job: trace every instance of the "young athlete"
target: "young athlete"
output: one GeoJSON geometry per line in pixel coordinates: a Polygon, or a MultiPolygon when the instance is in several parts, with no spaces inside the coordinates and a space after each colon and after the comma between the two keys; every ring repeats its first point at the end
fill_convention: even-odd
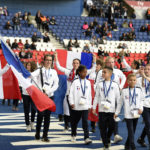
{"type": "Polygon", "coordinates": [[[144,139],[147,134],[149,145],[149,150],[150,148],[150,64],[148,64],[144,67],[146,68],[142,68],[141,66],[140,73],[142,77],[138,78],[138,84],[142,89],[145,97],[143,105],[144,109],[143,107],[143,117],[145,125],[145,126],[140,137],[139,137],[137,141],[142,147],[146,147],[146,144],[144,140],[144,139]]]}
{"type": "MultiPolygon", "coordinates": [[[[55,53],[54,56],[55,54],[56,64],[57,68],[62,72],[64,72],[67,77],[67,89],[66,94],[63,105],[64,109],[64,118],[65,128],[64,130],[65,132],[68,131],[69,127],[70,117],[70,109],[72,108],[69,108],[68,101],[68,96],[70,91],[70,87],[72,83],[72,82],[76,77],[77,79],[76,71],[80,65],[80,60],[78,59],[74,59],[72,63],[73,68],[74,69],[70,70],[61,66],[60,65],[58,59],[56,51],[55,53]]],[[[91,69],[87,70],[87,75],[88,75],[93,72],[95,71],[96,62],[96,58],[94,54],[93,57],[93,65],[91,69]]]]}
{"type": "Polygon", "coordinates": [[[113,71],[114,70],[110,67],[104,67],[102,74],[103,80],[99,82],[96,88],[96,93],[93,104],[93,112],[95,115],[97,103],[99,107],[99,124],[100,132],[104,146],[104,150],[109,150],[110,144],[111,144],[110,141],[111,136],[114,131],[115,127],[115,122],[113,117],[115,112],[115,106],[118,102],[120,98],[120,96],[119,85],[114,81],[111,78],[113,71]]]}
{"type": "MultiPolygon", "coordinates": [[[[105,61],[105,66],[110,67],[113,69],[113,73],[111,79],[116,82],[118,83],[120,90],[122,90],[126,81],[126,78],[122,71],[118,69],[115,69],[115,65],[114,58],[113,58],[109,56],[108,56],[105,61]]],[[[123,138],[119,135],[118,128],[118,122],[115,122],[114,138],[114,143],[117,143],[123,140],[123,138]]],[[[97,78],[96,85],[103,79],[102,76],[102,71],[98,71],[100,72],[98,73],[97,78]]]]}
{"type": "Polygon", "coordinates": [[[88,110],[92,109],[91,108],[92,99],[91,92],[91,83],[86,78],[87,74],[87,70],[85,66],[81,64],[77,70],[78,78],[73,81],[70,90],[69,99],[69,103],[71,107],[71,141],[74,142],[76,141],[77,129],[78,122],[79,122],[82,117],[82,127],[84,131],[84,136],[85,144],[89,144],[92,142],[91,139],[89,139],[88,119],[88,110]]]}
{"type": "MultiPolygon", "coordinates": [[[[44,56],[44,64],[42,68],[38,69],[33,72],[32,73],[32,77],[37,84],[40,89],[50,98],[53,100],[54,98],[54,92],[57,90],[59,82],[58,76],[56,70],[52,69],[53,59],[52,55],[48,54],[44,56]]],[[[48,138],[48,134],[50,123],[51,110],[50,112],[47,108],[47,110],[43,111],[42,112],[38,111],[37,118],[37,122],[35,138],[37,140],[41,139],[40,138],[40,134],[42,123],[44,124],[42,141],[47,142],[51,141],[48,138]]]]}
{"type": "Polygon", "coordinates": [[[116,112],[115,113],[114,118],[116,118],[120,112],[123,104],[124,104],[124,111],[125,119],[127,127],[128,133],[128,137],[125,144],[125,150],[130,150],[131,147],[131,150],[136,150],[136,148],[134,142],[134,135],[136,128],[138,120],[138,119],[142,113],[143,109],[143,103],[144,97],[142,91],[143,90],[139,87],[136,87],[137,80],[136,79],[136,75],[134,74],[129,74],[127,78],[127,80],[129,87],[122,90],[121,97],[121,98],[117,106],[116,112]]]}
{"type": "MultiPolygon", "coordinates": [[[[31,98],[28,94],[24,88],[22,88],[22,95],[23,101],[24,113],[25,117],[26,129],[27,132],[31,132],[30,131],[35,129],[34,124],[35,116],[36,112],[36,108],[31,98]],[[30,109],[31,111],[31,120],[29,115],[30,113],[30,109]]],[[[32,62],[27,62],[25,65],[26,69],[30,72],[33,72],[36,68],[35,66],[34,68],[34,63],[32,62]]],[[[30,78],[27,79],[32,83],[32,79],[30,78]]]]}

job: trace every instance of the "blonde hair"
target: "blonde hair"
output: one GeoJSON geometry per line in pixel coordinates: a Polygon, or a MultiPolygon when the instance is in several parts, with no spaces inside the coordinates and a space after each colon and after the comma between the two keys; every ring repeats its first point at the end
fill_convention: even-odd
{"type": "Polygon", "coordinates": [[[127,80],[128,80],[132,77],[136,77],[136,74],[134,73],[132,73],[127,76],[127,80]]]}
{"type": "Polygon", "coordinates": [[[105,64],[107,62],[111,59],[115,60],[113,59],[115,58],[108,56],[105,60],[105,64]]]}

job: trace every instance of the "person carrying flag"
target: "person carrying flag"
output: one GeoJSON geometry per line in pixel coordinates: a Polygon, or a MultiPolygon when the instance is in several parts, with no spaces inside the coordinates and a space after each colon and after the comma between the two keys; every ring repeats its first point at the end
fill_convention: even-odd
{"type": "MultiPolygon", "coordinates": [[[[64,72],[68,79],[67,80],[67,90],[63,105],[64,109],[64,117],[65,127],[64,131],[67,132],[69,128],[70,117],[70,113],[69,109],[72,109],[70,108],[69,107],[68,97],[70,90],[70,89],[72,82],[76,77],[77,79],[76,71],[80,65],[80,60],[78,59],[74,59],[72,63],[73,69],[71,70],[68,69],[61,66],[60,66],[57,55],[57,52],[55,52],[54,55],[55,56],[57,69],[61,71],[62,72],[64,72]]],[[[97,56],[93,55],[93,65],[91,69],[87,70],[87,75],[88,75],[93,72],[95,71],[96,65],[96,57],[97,56]]]]}

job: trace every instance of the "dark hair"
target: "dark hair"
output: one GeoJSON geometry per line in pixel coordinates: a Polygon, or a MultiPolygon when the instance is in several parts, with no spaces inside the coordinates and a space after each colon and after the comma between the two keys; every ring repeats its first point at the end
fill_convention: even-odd
{"type": "Polygon", "coordinates": [[[140,65],[140,63],[138,61],[134,60],[134,64],[136,65],[136,69],[139,69],[140,65]]]}
{"type": "Polygon", "coordinates": [[[81,63],[80,59],[76,58],[74,60],[73,58],[73,63],[75,60],[79,61],[80,65],[81,63]]]}
{"type": "Polygon", "coordinates": [[[76,75],[79,75],[79,72],[81,72],[85,69],[87,69],[85,65],[80,65],[76,71],[76,75]]]}
{"type": "Polygon", "coordinates": [[[25,66],[27,69],[27,65],[30,64],[31,64],[31,72],[35,71],[37,68],[37,66],[35,62],[27,62],[26,61],[25,66]]]}
{"type": "Polygon", "coordinates": [[[113,69],[111,67],[105,66],[104,69],[106,69],[112,72],[113,72],[113,69]]]}
{"type": "Polygon", "coordinates": [[[52,57],[53,59],[53,56],[49,54],[45,54],[47,55],[44,55],[44,61],[45,61],[47,57],[52,57]]]}
{"type": "Polygon", "coordinates": [[[101,66],[103,68],[104,67],[104,63],[103,60],[99,59],[97,59],[96,62],[96,64],[101,66]]]}

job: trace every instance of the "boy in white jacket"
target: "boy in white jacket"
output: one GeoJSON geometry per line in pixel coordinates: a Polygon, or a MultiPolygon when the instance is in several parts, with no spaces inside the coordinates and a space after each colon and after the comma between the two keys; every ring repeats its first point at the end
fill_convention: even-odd
{"type": "Polygon", "coordinates": [[[129,74],[127,78],[127,81],[129,85],[129,87],[122,90],[120,102],[117,106],[116,112],[115,113],[114,118],[116,118],[120,112],[123,104],[124,102],[124,111],[125,119],[127,127],[128,133],[128,137],[125,144],[125,150],[130,150],[131,147],[131,150],[136,150],[136,148],[134,142],[134,135],[136,128],[138,120],[138,119],[142,113],[143,109],[143,104],[144,96],[140,87],[137,87],[135,86],[137,82],[135,74],[129,74]]]}
{"type": "Polygon", "coordinates": [[[110,143],[110,139],[113,132],[114,132],[115,126],[115,122],[113,118],[115,111],[115,106],[118,102],[120,98],[120,94],[119,85],[114,81],[111,78],[113,71],[114,70],[110,67],[106,67],[103,69],[102,76],[104,80],[100,81],[96,88],[96,93],[93,104],[93,112],[95,115],[97,105],[98,103],[99,109],[99,126],[102,139],[104,146],[104,150],[109,150],[110,143]]]}

